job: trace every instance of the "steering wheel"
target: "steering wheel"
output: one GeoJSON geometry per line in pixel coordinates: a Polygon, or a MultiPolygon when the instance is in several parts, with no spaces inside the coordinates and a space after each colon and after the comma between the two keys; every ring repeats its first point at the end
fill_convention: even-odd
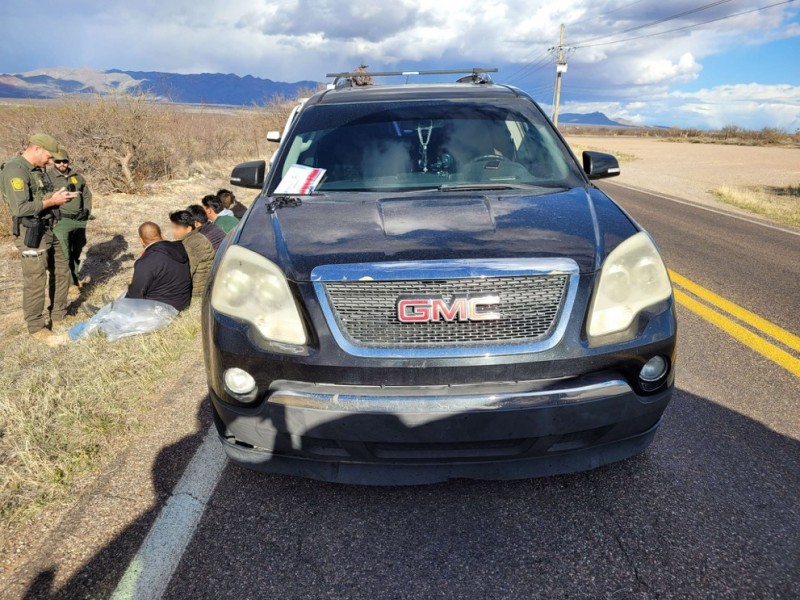
{"type": "Polygon", "coordinates": [[[465,167],[468,167],[474,164],[483,162],[487,162],[491,160],[494,160],[506,162],[511,162],[509,159],[502,155],[491,154],[487,154],[472,159],[468,161],[465,167]]]}

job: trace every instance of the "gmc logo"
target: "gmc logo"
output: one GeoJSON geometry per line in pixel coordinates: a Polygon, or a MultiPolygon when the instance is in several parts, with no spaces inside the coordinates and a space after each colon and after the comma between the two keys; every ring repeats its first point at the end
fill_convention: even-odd
{"type": "Polygon", "coordinates": [[[441,296],[403,296],[398,299],[397,308],[397,315],[400,322],[405,323],[458,322],[497,320],[503,316],[498,310],[500,303],[500,297],[495,295],[487,295],[475,296],[468,294],[454,295],[450,303],[441,296]]]}

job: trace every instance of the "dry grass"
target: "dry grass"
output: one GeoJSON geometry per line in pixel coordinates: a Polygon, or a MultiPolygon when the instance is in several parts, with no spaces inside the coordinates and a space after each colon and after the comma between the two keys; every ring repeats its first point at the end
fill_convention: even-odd
{"type": "Polygon", "coordinates": [[[136,428],[159,381],[171,372],[197,336],[199,329],[199,307],[194,307],[181,316],[168,328],[153,334],[126,339],[112,346],[102,338],[98,337],[57,349],[50,349],[21,335],[4,354],[3,368],[0,372],[0,519],[8,521],[29,517],[44,505],[68,498],[77,482],[121,446],[136,428]]]}
{"type": "Polygon", "coordinates": [[[800,185],[796,186],[774,187],[765,186],[756,188],[734,186],[722,186],[712,191],[716,197],[726,203],[772,219],[780,223],[793,226],[800,226],[800,185]]]}

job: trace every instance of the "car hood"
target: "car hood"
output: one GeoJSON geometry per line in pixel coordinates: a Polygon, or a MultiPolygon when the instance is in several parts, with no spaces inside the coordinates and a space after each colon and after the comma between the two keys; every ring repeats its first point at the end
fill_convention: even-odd
{"type": "Polygon", "coordinates": [[[374,262],[431,260],[553,257],[574,259],[582,272],[595,272],[612,246],[636,232],[636,227],[606,196],[594,188],[576,188],[568,191],[543,195],[462,193],[449,192],[426,195],[387,196],[363,195],[346,199],[314,198],[304,200],[300,206],[283,207],[270,214],[265,199],[251,212],[239,235],[237,243],[269,258],[281,266],[289,279],[308,282],[312,269],[321,265],[374,262]]]}

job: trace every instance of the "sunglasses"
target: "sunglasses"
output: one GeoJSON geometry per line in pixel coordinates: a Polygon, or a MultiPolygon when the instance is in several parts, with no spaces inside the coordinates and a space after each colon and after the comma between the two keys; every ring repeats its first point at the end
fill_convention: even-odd
{"type": "Polygon", "coordinates": [[[71,161],[67,160],[54,160],[54,163],[57,164],[67,164],[71,161]]]}

